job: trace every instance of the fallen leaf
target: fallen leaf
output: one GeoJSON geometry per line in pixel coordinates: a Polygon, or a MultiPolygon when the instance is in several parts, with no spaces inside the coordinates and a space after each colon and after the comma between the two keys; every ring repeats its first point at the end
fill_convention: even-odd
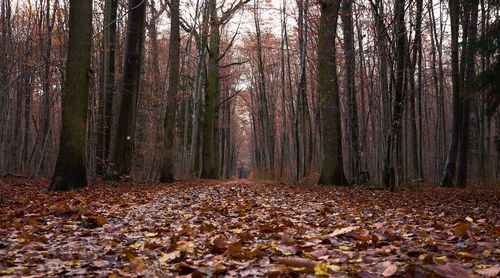
{"type": "Polygon", "coordinates": [[[383,272],[382,275],[385,277],[389,277],[395,274],[397,271],[398,270],[397,266],[391,263],[383,272]]]}
{"type": "Polygon", "coordinates": [[[471,277],[471,276],[467,270],[460,266],[455,264],[449,263],[445,264],[443,264],[435,265],[431,266],[432,270],[437,274],[444,277],[449,278],[462,278],[471,277]]]}
{"type": "Polygon", "coordinates": [[[137,273],[141,272],[146,269],[146,264],[145,266],[144,261],[137,257],[133,257],[135,258],[132,258],[127,268],[126,269],[127,272],[137,273]]]}
{"type": "Polygon", "coordinates": [[[212,250],[217,253],[224,253],[229,246],[229,243],[228,243],[221,238],[218,238],[214,240],[212,244],[212,250]]]}
{"type": "Polygon", "coordinates": [[[359,228],[359,226],[349,226],[351,227],[347,227],[334,230],[333,232],[327,236],[334,237],[348,233],[355,230],[359,228]]]}
{"type": "Polygon", "coordinates": [[[173,269],[175,271],[179,273],[179,275],[187,275],[195,271],[196,269],[192,266],[186,263],[182,262],[177,264],[176,264],[173,269]]]}
{"type": "Polygon", "coordinates": [[[500,264],[498,264],[496,265],[485,269],[475,270],[476,273],[481,275],[485,277],[495,277],[500,274],[500,264]]]}
{"type": "Polygon", "coordinates": [[[160,263],[164,263],[169,262],[178,258],[181,256],[181,252],[179,251],[174,251],[172,252],[163,254],[159,259],[158,259],[160,263]]]}
{"type": "Polygon", "coordinates": [[[317,263],[317,262],[310,259],[303,258],[297,257],[281,257],[276,260],[281,264],[292,267],[300,268],[304,268],[309,271],[313,271],[317,263]]]}

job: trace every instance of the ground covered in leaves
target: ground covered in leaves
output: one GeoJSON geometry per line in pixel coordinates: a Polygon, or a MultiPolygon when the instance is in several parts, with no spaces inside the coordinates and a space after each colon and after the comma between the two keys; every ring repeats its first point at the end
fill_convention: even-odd
{"type": "Polygon", "coordinates": [[[496,277],[500,271],[500,192],[438,189],[392,193],[385,191],[358,190],[320,186],[295,187],[244,181],[218,181],[154,185],[101,184],[70,192],[46,193],[47,180],[2,179],[0,183],[0,276],[30,276],[169,277],[184,275],[188,277],[224,276],[243,277],[301,277],[305,276],[360,277],[496,277]]]}

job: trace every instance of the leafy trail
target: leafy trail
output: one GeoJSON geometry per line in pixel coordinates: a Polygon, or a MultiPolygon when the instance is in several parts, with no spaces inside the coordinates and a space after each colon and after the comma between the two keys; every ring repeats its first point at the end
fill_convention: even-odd
{"type": "Polygon", "coordinates": [[[405,191],[397,193],[382,191],[366,191],[317,186],[295,187],[244,181],[219,181],[134,186],[113,183],[97,185],[71,192],[49,194],[46,190],[47,182],[43,180],[0,179],[0,266],[0,275],[25,276],[144,276],[168,277],[182,275],[194,277],[211,276],[268,276],[272,277],[321,276],[345,277],[352,276],[368,277],[393,276],[420,277],[494,277],[500,273],[500,192],[472,191],[445,189],[427,189],[420,192],[405,191]]]}

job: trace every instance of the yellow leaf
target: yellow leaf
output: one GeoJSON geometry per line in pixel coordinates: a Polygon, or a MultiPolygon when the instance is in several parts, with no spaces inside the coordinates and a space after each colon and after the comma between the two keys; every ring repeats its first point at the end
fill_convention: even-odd
{"type": "Polygon", "coordinates": [[[465,220],[467,220],[467,221],[472,223],[473,221],[474,220],[470,217],[466,217],[465,220]]]}
{"type": "Polygon", "coordinates": [[[302,249],[302,253],[307,257],[314,260],[317,258],[313,256],[307,252],[303,250],[302,249]]]}
{"type": "Polygon", "coordinates": [[[479,268],[479,269],[492,267],[494,265],[488,264],[482,264],[478,265],[475,265],[474,268],[479,268]]]}
{"type": "Polygon", "coordinates": [[[434,259],[439,260],[443,260],[447,258],[447,256],[441,256],[439,257],[434,257],[434,259]]]}
{"type": "Polygon", "coordinates": [[[0,270],[0,275],[9,275],[13,273],[15,271],[11,269],[7,270],[0,270]]]}
{"type": "Polygon", "coordinates": [[[359,257],[354,259],[349,260],[349,262],[354,263],[359,263],[363,262],[363,259],[359,257]]]}
{"type": "Polygon", "coordinates": [[[129,247],[136,248],[140,247],[141,246],[141,242],[139,241],[138,241],[133,244],[129,245],[129,247]]]}
{"type": "Polygon", "coordinates": [[[232,230],[232,232],[238,234],[242,233],[242,230],[240,228],[236,228],[232,230]]]}
{"type": "Polygon", "coordinates": [[[420,256],[419,254],[419,259],[423,261],[427,256],[427,254],[421,254],[420,256]]]}
{"type": "Polygon", "coordinates": [[[330,273],[333,272],[340,271],[341,268],[339,266],[335,265],[331,265],[327,263],[323,264],[317,264],[314,268],[315,275],[320,276],[330,276],[330,273]]]}
{"type": "Polygon", "coordinates": [[[68,263],[67,266],[73,267],[74,266],[78,266],[80,263],[81,262],[77,259],[73,259],[73,261],[68,263]]]}
{"type": "Polygon", "coordinates": [[[351,250],[351,248],[347,246],[340,246],[339,249],[343,251],[347,251],[351,250]]]}
{"type": "Polygon", "coordinates": [[[133,258],[132,258],[129,265],[127,269],[129,272],[133,272],[135,273],[140,272],[146,269],[146,265],[144,263],[140,258],[136,257],[135,257],[133,258]]]}
{"type": "Polygon", "coordinates": [[[145,237],[148,238],[154,237],[158,235],[158,233],[147,233],[146,232],[145,237]]]}

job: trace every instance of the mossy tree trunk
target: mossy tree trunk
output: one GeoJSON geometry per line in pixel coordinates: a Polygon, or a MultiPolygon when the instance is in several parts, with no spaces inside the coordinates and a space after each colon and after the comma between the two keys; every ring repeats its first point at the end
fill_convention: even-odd
{"type": "Polygon", "coordinates": [[[339,97],[336,67],[336,51],[335,44],[336,30],[339,7],[339,1],[331,0],[320,0],[321,11],[318,48],[318,67],[321,114],[322,144],[322,164],[321,175],[318,184],[343,185],[348,184],[343,171],[342,147],[339,97]]]}
{"type": "Polygon", "coordinates": [[[210,0],[209,3],[210,25],[209,54],[207,69],[207,80],[205,96],[204,113],[202,128],[203,143],[202,148],[202,163],[201,178],[214,179],[216,178],[216,174],[214,165],[215,161],[214,141],[215,113],[215,106],[218,100],[216,100],[217,92],[219,88],[218,65],[220,37],[217,13],[216,0],[210,0]]]}
{"type": "Polygon", "coordinates": [[[174,182],[174,149],[173,151],[175,120],[175,114],[177,103],[177,95],[179,84],[180,37],[179,28],[179,0],[172,0],[170,4],[171,14],[171,24],[169,50],[169,86],[167,92],[167,102],[166,113],[164,121],[163,152],[160,173],[160,182],[174,182]]]}
{"type": "Polygon", "coordinates": [[[87,182],[86,169],[86,128],[88,104],[90,62],[91,52],[92,30],[92,1],[88,0],[70,0],[69,30],[68,53],[66,72],[66,79],[64,88],[62,110],[62,128],[60,140],[60,146],[55,171],[48,191],[53,191],[68,190],[86,186],[87,182]]]}

